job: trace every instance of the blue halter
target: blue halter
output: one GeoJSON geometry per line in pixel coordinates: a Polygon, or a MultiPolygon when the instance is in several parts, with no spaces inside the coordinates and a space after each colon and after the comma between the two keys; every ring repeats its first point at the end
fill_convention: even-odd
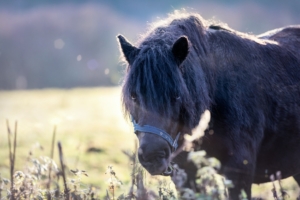
{"type": "Polygon", "coordinates": [[[174,141],[171,136],[165,131],[153,126],[149,125],[144,125],[142,126],[137,123],[136,122],[133,118],[132,116],[131,116],[134,129],[135,135],[137,131],[150,133],[155,134],[161,137],[167,141],[173,148],[173,152],[174,151],[177,149],[178,145],[178,140],[181,133],[179,132],[176,137],[174,141]]]}

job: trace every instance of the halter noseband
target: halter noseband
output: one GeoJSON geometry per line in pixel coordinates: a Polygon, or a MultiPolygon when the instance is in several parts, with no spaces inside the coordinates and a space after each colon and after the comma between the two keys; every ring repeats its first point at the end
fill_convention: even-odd
{"type": "Polygon", "coordinates": [[[153,126],[149,125],[144,125],[142,126],[137,123],[136,122],[133,118],[131,115],[131,117],[134,129],[135,135],[137,131],[150,133],[155,134],[161,137],[167,141],[173,148],[173,152],[174,151],[177,149],[178,145],[178,140],[181,133],[179,132],[176,137],[174,141],[171,136],[165,131],[153,126]]]}

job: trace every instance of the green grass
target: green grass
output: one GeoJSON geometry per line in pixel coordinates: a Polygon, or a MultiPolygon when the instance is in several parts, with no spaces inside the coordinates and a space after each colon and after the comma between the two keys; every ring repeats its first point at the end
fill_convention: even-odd
{"type": "MultiPolygon", "coordinates": [[[[2,177],[9,178],[9,165],[7,137],[6,119],[9,120],[12,131],[16,119],[18,122],[18,132],[15,171],[22,170],[30,163],[27,160],[30,151],[34,157],[45,156],[50,156],[52,134],[54,126],[57,126],[56,135],[56,140],[61,142],[63,147],[65,162],[69,169],[77,169],[87,171],[88,177],[82,176],[81,183],[88,185],[92,184],[100,188],[104,194],[108,186],[107,181],[109,177],[106,173],[108,165],[112,165],[118,177],[125,185],[130,182],[131,164],[126,156],[122,152],[122,150],[134,151],[135,136],[132,128],[130,122],[124,119],[122,111],[120,94],[121,90],[118,86],[110,88],[95,88],[62,90],[54,89],[22,91],[0,91],[0,172],[2,177]],[[98,149],[99,152],[87,153],[90,148],[98,149]],[[44,148],[41,150],[38,144],[44,148]]],[[[253,185],[253,192],[254,196],[268,197],[266,199],[272,199],[272,184],[253,185]]],[[[295,181],[290,178],[283,181],[283,187],[286,188],[291,199],[295,199],[299,191],[296,187],[295,181]]],[[[59,165],[58,151],[55,147],[54,159],[59,165]]]]}

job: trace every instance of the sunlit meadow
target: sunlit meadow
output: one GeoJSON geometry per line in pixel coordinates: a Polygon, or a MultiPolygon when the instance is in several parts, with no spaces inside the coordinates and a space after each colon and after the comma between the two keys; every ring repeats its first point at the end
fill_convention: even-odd
{"type": "MultiPolygon", "coordinates": [[[[108,165],[113,165],[118,174],[119,178],[125,181],[129,181],[129,161],[121,150],[133,150],[134,144],[134,135],[129,124],[123,117],[120,100],[120,88],[114,88],[75,89],[67,90],[41,90],[5,92],[1,92],[0,99],[0,131],[1,137],[0,144],[1,148],[0,155],[0,172],[3,177],[9,177],[9,167],[6,120],[7,118],[13,128],[16,119],[18,123],[18,131],[16,159],[16,170],[21,170],[26,164],[26,159],[30,152],[36,156],[50,156],[52,133],[55,125],[57,127],[56,132],[56,139],[61,142],[63,146],[66,165],[72,169],[77,169],[86,170],[89,176],[81,180],[84,182],[97,185],[103,187],[103,182],[107,178],[105,173],[108,165]]],[[[54,153],[54,159],[57,160],[58,156],[57,147],[54,153]]]]}

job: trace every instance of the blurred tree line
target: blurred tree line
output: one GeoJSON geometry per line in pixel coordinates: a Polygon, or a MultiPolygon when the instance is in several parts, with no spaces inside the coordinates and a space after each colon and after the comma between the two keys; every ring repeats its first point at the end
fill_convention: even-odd
{"type": "Polygon", "coordinates": [[[155,20],[159,17],[165,17],[167,13],[183,8],[200,14],[205,18],[214,18],[221,21],[238,30],[258,34],[267,30],[293,24],[300,24],[300,1],[296,0],[283,1],[279,0],[257,0],[249,1],[227,0],[204,1],[192,0],[141,1],[133,0],[124,1],[120,0],[93,0],[88,1],[78,0],[44,0],[34,0],[28,1],[18,0],[8,1],[0,0],[0,89],[29,89],[55,87],[62,88],[120,85],[124,67],[119,61],[119,53],[116,35],[120,33],[124,35],[132,41],[136,41],[141,33],[146,31],[147,23],[155,20]]]}

